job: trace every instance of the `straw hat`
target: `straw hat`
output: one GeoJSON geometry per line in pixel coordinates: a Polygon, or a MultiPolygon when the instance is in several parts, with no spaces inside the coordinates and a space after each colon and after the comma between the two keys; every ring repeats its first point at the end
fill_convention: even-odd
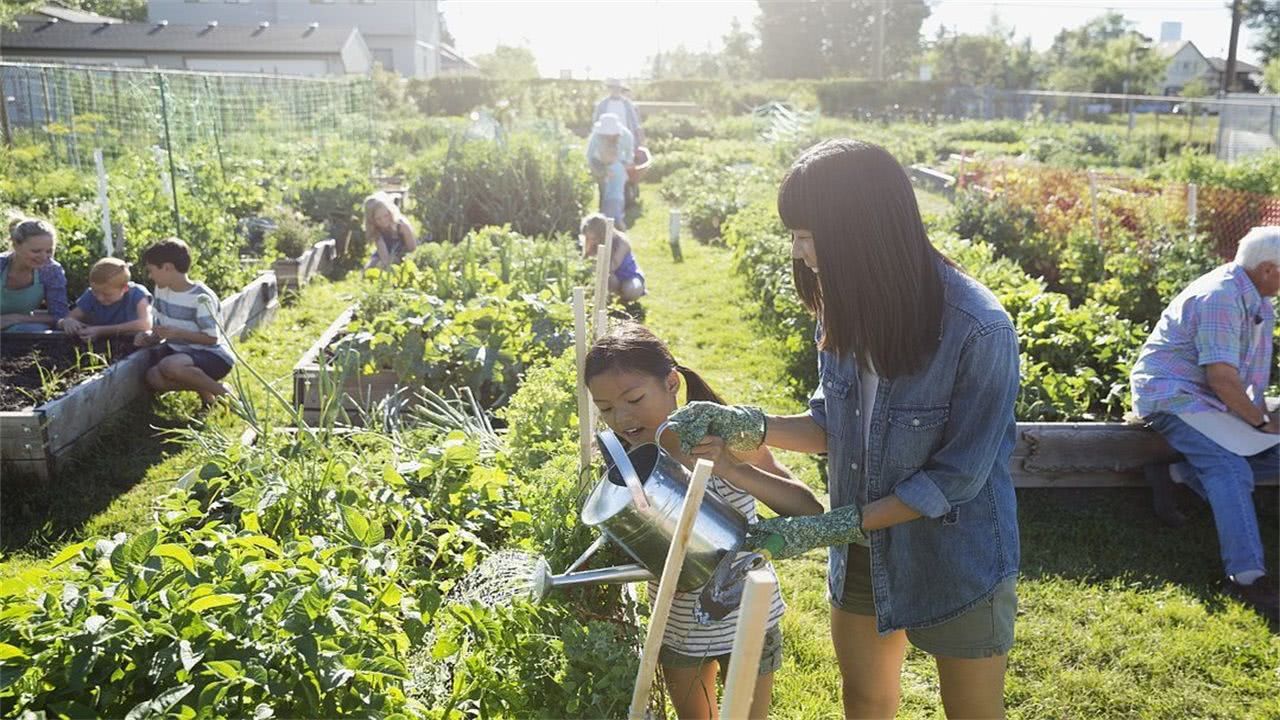
{"type": "Polygon", "coordinates": [[[619,79],[615,78],[608,78],[605,83],[606,87],[610,89],[623,89],[624,87],[623,83],[619,79]]]}

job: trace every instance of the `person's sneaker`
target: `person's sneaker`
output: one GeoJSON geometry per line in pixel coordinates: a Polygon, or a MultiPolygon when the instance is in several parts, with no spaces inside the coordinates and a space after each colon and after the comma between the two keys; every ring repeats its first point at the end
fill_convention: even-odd
{"type": "Polygon", "coordinates": [[[1273,622],[1280,622],[1280,590],[1277,586],[1275,579],[1269,575],[1264,575],[1248,585],[1239,584],[1232,579],[1227,580],[1227,592],[1231,595],[1261,614],[1273,622]]]}
{"type": "Polygon", "coordinates": [[[1145,466],[1144,471],[1146,479],[1152,490],[1153,506],[1156,515],[1165,524],[1171,527],[1180,527],[1186,524],[1187,518],[1178,508],[1176,497],[1176,487],[1170,475],[1170,465],[1163,463],[1153,463],[1145,466]]]}

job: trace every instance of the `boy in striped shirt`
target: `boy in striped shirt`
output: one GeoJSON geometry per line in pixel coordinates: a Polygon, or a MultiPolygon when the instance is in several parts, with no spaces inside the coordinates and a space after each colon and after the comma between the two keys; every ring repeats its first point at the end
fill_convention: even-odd
{"type": "Polygon", "coordinates": [[[139,346],[158,345],[153,355],[156,361],[146,374],[147,385],[156,392],[195,390],[206,405],[230,391],[221,381],[232,369],[234,359],[229,346],[218,326],[221,318],[219,297],[203,283],[190,280],[187,275],[191,262],[189,248],[178,238],[167,238],[152,245],[142,254],[142,260],[155,284],[154,303],[155,318],[153,330],[139,334],[134,343],[139,346]]]}

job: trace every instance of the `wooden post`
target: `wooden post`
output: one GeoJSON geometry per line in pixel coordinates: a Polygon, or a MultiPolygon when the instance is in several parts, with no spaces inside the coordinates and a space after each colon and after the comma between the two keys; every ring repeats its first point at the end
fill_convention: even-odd
{"type": "Polygon", "coordinates": [[[12,146],[13,143],[7,106],[8,102],[4,81],[3,72],[0,72],[0,132],[2,132],[4,142],[8,146],[12,146]]]}
{"type": "Polygon", "coordinates": [[[682,250],[680,244],[681,214],[681,210],[677,208],[672,208],[669,213],[669,242],[674,262],[682,262],[682,250]]]}
{"type": "Polygon", "coordinates": [[[572,292],[575,343],[576,347],[578,424],[580,436],[580,476],[591,465],[594,431],[594,415],[584,377],[585,362],[587,351],[587,326],[585,304],[585,288],[575,287],[572,292]]]}
{"type": "Polygon", "coordinates": [[[607,313],[609,297],[609,279],[611,272],[611,257],[613,242],[613,219],[607,219],[605,237],[603,243],[597,248],[597,264],[593,319],[595,324],[593,338],[597,339],[605,334],[608,328],[608,320],[607,313]]]}
{"type": "Polygon", "coordinates": [[[776,581],[770,574],[761,570],[754,570],[749,573],[746,580],[734,637],[733,647],[724,684],[725,688],[720,707],[720,720],[743,720],[750,717],[750,711],[757,679],[771,600],[776,581]]]}
{"type": "Polygon", "coordinates": [[[98,198],[101,209],[101,219],[103,231],[103,242],[105,254],[109,257],[113,252],[113,238],[109,207],[107,178],[104,166],[103,155],[101,148],[95,148],[93,154],[97,176],[97,182],[98,198]]]}
{"type": "Polygon", "coordinates": [[[691,531],[703,498],[706,485],[712,469],[712,463],[704,459],[698,459],[682,507],[668,552],[656,596],[652,601],[650,619],[635,686],[628,714],[629,720],[643,720],[657,664],[660,649],[691,531]]]}

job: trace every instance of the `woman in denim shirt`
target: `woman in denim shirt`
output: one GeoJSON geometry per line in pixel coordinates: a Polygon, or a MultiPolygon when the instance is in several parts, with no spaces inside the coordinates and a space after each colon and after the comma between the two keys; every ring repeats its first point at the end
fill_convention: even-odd
{"type": "Polygon", "coordinates": [[[1013,635],[1019,550],[1015,493],[1007,466],[1016,438],[1014,403],[1019,386],[1017,338],[1011,320],[992,293],[940,254],[929,242],[909,179],[897,161],[881,147],[849,140],[829,140],[806,151],[790,169],[778,193],[779,213],[792,232],[793,274],[800,297],[819,320],[819,384],[804,415],[766,417],[757,408],[688,404],[671,418],[684,443],[701,434],[722,436],[733,448],[762,443],[779,449],[828,454],[831,512],[819,517],[769,519],[754,526],[749,546],[772,531],[782,534],[788,546],[774,557],[788,557],[818,545],[830,545],[829,580],[833,640],[843,679],[844,710],[847,717],[894,716],[899,702],[901,669],[908,642],[936,657],[944,707],[949,717],[1002,717],[1003,682],[1013,635]]]}
{"type": "Polygon", "coordinates": [[[53,259],[56,237],[54,227],[44,220],[20,218],[10,223],[9,232],[13,250],[0,255],[0,330],[7,332],[45,332],[69,312],[66,277],[63,268],[53,259]]]}

